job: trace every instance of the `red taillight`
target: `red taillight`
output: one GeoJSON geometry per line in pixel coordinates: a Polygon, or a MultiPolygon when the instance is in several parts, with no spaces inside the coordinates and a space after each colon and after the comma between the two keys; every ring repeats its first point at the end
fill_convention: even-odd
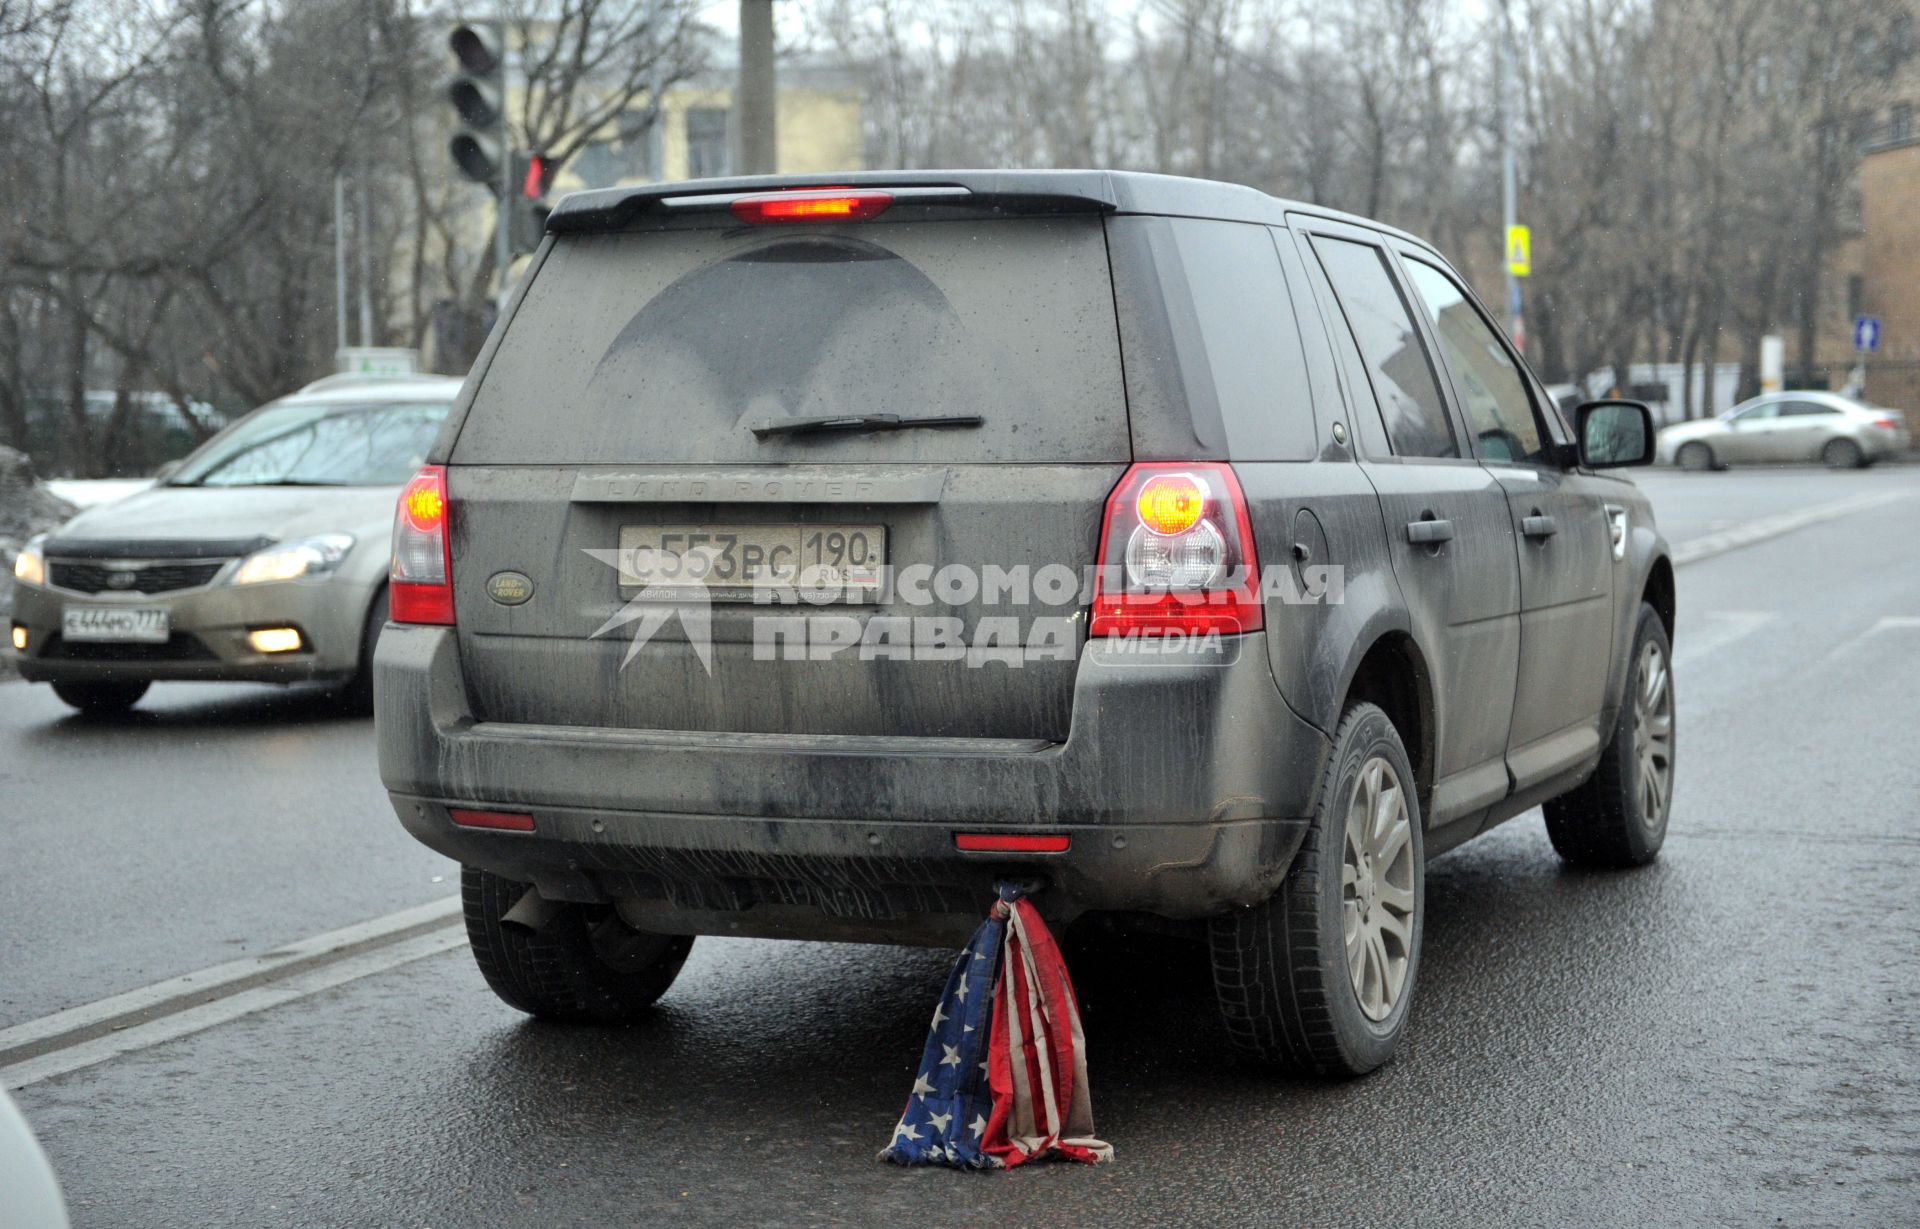
{"type": "Polygon", "coordinates": [[[1871,425],[1878,428],[1890,430],[1898,429],[1899,424],[1894,418],[1887,416],[1883,416],[1873,419],[1871,425]]]}
{"type": "Polygon", "coordinates": [[[1068,851],[1071,837],[1063,835],[957,833],[955,837],[956,849],[968,852],[1056,853],[1068,851]]]}
{"type": "Polygon", "coordinates": [[[888,208],[894,199],[890,193],[883,191],[828,188],[747,195],[736,199],[730,203],[731,212],[744,223],[759,224],[806,222],[860,221],[873,218],[888,208]]]}
{"type": "Polygon", "coordinates": [[[423,467],[402,491],[396,511],[393,535],[389,593],[390,618],[399,623],[450,625],[455,624],[448,525],[450,515],[444,467],[431,465],[423,467]]]}
{"type": "Polygon", "coordinates": [[[513,831],[533,831],[536,823],[530,814],[465,809],[449,808],[449,816],[456,825],[472,828],[513,831]]]}
{"type": "Polygon", "coordinates": [[[1129,469],[1107,501],[1099,549],[1090,628],[1090,636],[1238,633],[1262,629],[1263,613],[1257,561],[1245,499],[1232,466],[1217,461],[1179,464],[1136,464],[1129,469]]]}

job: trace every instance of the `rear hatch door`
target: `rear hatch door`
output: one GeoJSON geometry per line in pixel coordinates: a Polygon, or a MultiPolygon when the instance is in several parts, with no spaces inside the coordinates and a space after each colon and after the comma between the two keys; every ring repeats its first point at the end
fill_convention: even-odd
{"type": "Polygon", "coordinates": [[[1064,740],[1069,727],[1086,592],[1105,497],[1132,458],[1103,222],[1097,212],[1012,216],[898,206],[870,221],[744,226],[722,208],[614,231],[565,235],[554,241],[485,373],[449,458],[458,636],[474,713],[483,720],[621,729],[1064,740]],[[888,430],[882,416],[948,421],[888,430]]]}

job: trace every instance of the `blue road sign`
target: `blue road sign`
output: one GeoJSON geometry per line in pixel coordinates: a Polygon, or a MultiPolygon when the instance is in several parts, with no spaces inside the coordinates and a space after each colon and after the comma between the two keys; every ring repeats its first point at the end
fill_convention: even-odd
{"type": "Polygon", "coordinates": [[[1860,352],[1873,352],[1878,349],[1882,328],[1881,321],[1878,317],[1858,316],[1854,319],[1852,336],[1853,348],[1860,352]]]}

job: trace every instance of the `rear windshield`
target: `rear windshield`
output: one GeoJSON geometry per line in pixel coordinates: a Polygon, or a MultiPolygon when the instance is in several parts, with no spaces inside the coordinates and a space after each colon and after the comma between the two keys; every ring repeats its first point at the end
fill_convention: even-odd
{"type": "Polygon", "coordinates": [[[690,463],[823,460],[914,462],[1125,461],[1130,453],[1110,276],[1098,217],[779,228],[757,227],[579,236],[558,241],[529,289],[482,381],[453,453],[454,462],[483,464],[690,463]],[[978,415],[982,425],[869,433],[753,434],[781,420],[890,413],[905,418],[978,415]]]}

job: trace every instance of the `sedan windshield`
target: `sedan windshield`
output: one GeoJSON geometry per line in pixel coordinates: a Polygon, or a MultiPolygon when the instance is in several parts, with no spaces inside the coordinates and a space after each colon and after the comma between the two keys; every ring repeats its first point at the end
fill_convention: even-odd
{"type": "Polygon", "coordinates": [[[285,485],[327,486],[400,485],[420,466],[450,406],[446,403],[387,403],[349,405],[300,403],[272,404],[239,421],[188,458],[170,486],[262,486],[285,485]]]}

